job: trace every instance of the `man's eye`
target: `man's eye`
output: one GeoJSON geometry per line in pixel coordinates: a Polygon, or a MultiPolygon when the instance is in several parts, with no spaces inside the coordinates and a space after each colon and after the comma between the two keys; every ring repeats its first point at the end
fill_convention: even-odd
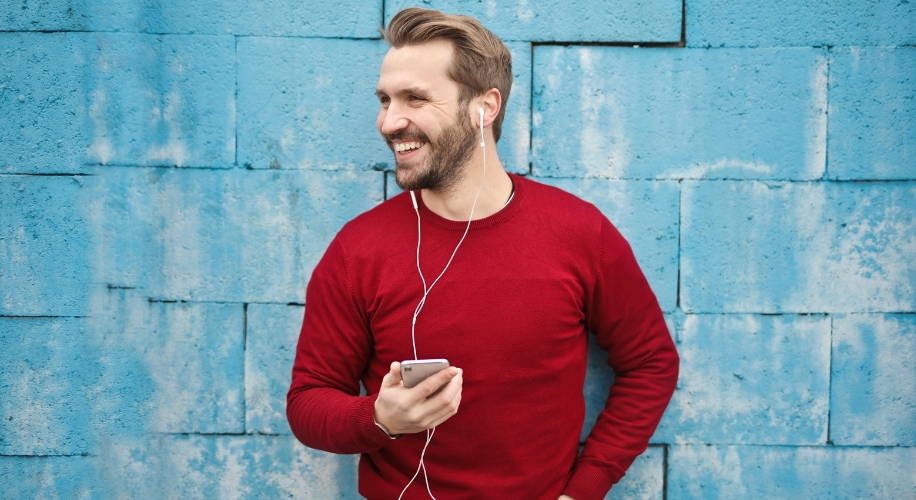
{"type": "Polygon", "coordinates": [[[421,101],[423,101],[426,100],[422,97],[414,95],[412,95],[408,98],[412,101],[416,102],[421,101]]]}

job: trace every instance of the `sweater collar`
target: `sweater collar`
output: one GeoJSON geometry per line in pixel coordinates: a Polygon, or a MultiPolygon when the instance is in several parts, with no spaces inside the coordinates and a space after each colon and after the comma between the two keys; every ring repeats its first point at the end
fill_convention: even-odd
{"type": "MultiPolygon", "coordinates": [[[[513,185],[513,192],[507,204],[494,214],[471,222],[470,230],[480,229],[493,226],[511,218],[524,202],[527,179],[516,174],[508,173],[513,185]]],[[[466,220],[462,221],[449,220],[431,211],[424,203],[422,197],[418,195],[417,200],[419,210],[423,219],[431,222],[437,226],[449,230],[464,231],[468,224],[466,220]]]]}

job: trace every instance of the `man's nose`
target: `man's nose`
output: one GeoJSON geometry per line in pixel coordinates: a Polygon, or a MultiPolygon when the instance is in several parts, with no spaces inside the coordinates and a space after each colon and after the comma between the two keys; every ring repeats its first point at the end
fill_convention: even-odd
{"type": "Polygon", "coordinates": [[[388,135],[404,129],[408,126],[409,121],[402,111],[402,108],[394,103],[390,103],[387,109],[380,109],[380,118],[379,129],[382,134],[388,135]]]}

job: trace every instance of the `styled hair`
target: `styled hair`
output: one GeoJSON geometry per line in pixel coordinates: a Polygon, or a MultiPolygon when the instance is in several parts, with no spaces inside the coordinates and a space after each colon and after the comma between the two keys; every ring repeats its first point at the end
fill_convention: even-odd
{"type": "Polygon", "coordinates": [[[465,105],[473,98],[492,88],[498,89],[502,100],[500,110],[492,124],[494,139],[499,140],[507,103],[513,79],[510,53],[503,41],[486,28],[477,20],[468,16],[446,14],[438,11],[420,8],[407,8],[396,14],[391,20],[387,29],[380,28],[381,34],[391,47],[396,48],[440,40],[450,41],[454,49],[453,61],[448,73],[449,78],[458,84],[460,104],[465,105]]]}

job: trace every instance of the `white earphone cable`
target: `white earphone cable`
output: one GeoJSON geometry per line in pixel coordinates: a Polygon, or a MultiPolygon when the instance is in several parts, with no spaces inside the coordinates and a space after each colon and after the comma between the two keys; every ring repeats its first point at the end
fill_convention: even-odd
{"type": "MultiPolygon", "coordinates": [[[[423,296],[416,307],[412,318],[411,333],[412,346],[415,360],[419,359],[417,353],[415,331],[416,320],[425,303],[427,297],[432,289],[445,273],[467,235],[473,218],[474,211],[486,178],[486,151],[484,138],[483,117],[483,109],[480,107],[480,115],[479,126],[481,140],[480,145],[483,155],[483,170],[480,183],[472,204],[467,225],[462,236],[440,274],[427,288],[425,279],[420,264],[421,224],[419,210],[415,199],[412,200],[417,217],[418,229],[418,237],[416,255],[416,264],[423,286],[423,296]]],[[[400,500],[422,470],[429,495],[433,500],[437,498],[432,494],[429,484],[429,479],[424,462],[425,453],[437,428],[427,429],[427,438],[421,453],[418,468],[413,476],[404,488],[398,498],[400,500]]],[[[411,191],[411,197],[416,196],[411,191]]]]}

